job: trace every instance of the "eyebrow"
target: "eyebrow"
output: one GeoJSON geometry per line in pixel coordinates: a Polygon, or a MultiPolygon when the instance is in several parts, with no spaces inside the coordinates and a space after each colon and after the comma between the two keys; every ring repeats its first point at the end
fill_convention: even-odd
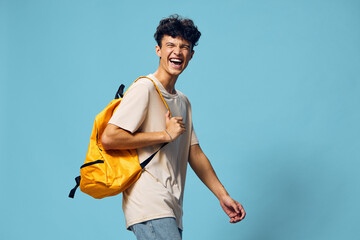
{"type": "MultiPolygon", "coordinates": [[[[189,48],[191,48],[191,45],[185,44],[183,44],[179,47],[184,47],[185,46],[189,48]]],[[[167,42],[166,45],[175,45],[175,44],[171,42],[167,42]]]]}
{"type": "Polygon", "coordinates": [[[185,46],[190,48],[191,46],[187,44],[183,44],[180,46],[185,46]]]}

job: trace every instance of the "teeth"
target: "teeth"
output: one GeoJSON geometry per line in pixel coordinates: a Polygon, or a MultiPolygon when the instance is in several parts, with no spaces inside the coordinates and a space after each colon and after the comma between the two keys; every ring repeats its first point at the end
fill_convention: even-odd
{"type": "Polygon", "coordinates": [[[172,62],[182,63],[180,62],[183,62],[179,59],[171,59],[172,62]]]}

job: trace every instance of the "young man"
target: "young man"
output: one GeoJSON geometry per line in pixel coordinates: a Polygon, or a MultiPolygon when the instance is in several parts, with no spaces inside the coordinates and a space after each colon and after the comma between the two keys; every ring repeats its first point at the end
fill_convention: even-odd
{"type": "Polygon", "coordinates": [[[186,68],[194,53],[193,49],[201,35],[192,20],[174,16],[161,20],[154,37],[158,44],[155,48],[156,52],[160,59],[158,68],[154,74],[148,75],[156,84],[164,98],[171,112],[171,116],[151,80],[144,78],[140,79],[130,87],[117,110],[109,122],[101,138],[102,144],[106,150],[127,149],[137,149],[140,162],[144,161],[164,143],[168,143],[153,159],[146,167],[137,182],[123,193],[123,209],[126,221],[126,227],[132,230],[138,239],[181,239],[182,229],[182,215],[183,195],[187,166],[188,162],[197,175],[219,200],[221,206],[230,219],[230,223],[240,222],[245,216],[245,212],[241,204],[231,198],[218,179],[209,161],[201,149],[192,124],[191,106],[189,101],[184,94],[175,89],[175,84],[179,76],[186,68]]]}

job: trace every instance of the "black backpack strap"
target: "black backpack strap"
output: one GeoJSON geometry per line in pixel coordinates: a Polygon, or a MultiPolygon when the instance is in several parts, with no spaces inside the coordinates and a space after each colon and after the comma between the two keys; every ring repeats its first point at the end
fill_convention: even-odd
{"type": "Polygon", "coordinates": [[[75,178],[76,184],[76,186],[71,190],[69,194],[69,198],[74,198],[75,193],[77,189],[79,186],[81,178],[80,176],[79,176],[75,178]]]}
{"type": "Polygon", "coordinates": [[[153,158],[160,150],[161,149],[169,143],[164,143],[159,149],[150,156],[144,161],[140,164],[140,165],[143,170],[146,166],[153,158]]]}
{"type": "Polygon", "coordinates": [[[122,83],[119,87],[119,88],[115,95],[115,99],[122,98],[123,96],[123,92],[125,87],[122,83]]]}

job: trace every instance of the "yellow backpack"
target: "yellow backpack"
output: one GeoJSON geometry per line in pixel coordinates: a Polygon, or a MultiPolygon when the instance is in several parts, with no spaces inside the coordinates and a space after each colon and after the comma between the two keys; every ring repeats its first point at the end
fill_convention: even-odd
{"type": "MultiPolygon", "coordinates": [[[[89,145],[84,164],[80,168],[80,176],[75,178],[76,186],[70,191],[69,196],[70,198],[74,198],[76,189],[80,186],[81,191],[97,199],[116,195],[124,191],[130,186],[139,178],[143,168],[148,164],[159,150],[167,144],[165,143],[153,154],[140,165],[136,149],[128,150],[106,150],[102,148],[100,138],[111,117],[121,102],[123,94],[124,85],[121,85],[115,96],[115,99],[110,102],[107,107],[96,116],[91,136],[89,145]]],[[[170,111],[164,99],[154,81],[147,77],[139,77],[134,83],[141,78],[146,78],[152,81],[156,89],[168,110],[170,111]]]]}

